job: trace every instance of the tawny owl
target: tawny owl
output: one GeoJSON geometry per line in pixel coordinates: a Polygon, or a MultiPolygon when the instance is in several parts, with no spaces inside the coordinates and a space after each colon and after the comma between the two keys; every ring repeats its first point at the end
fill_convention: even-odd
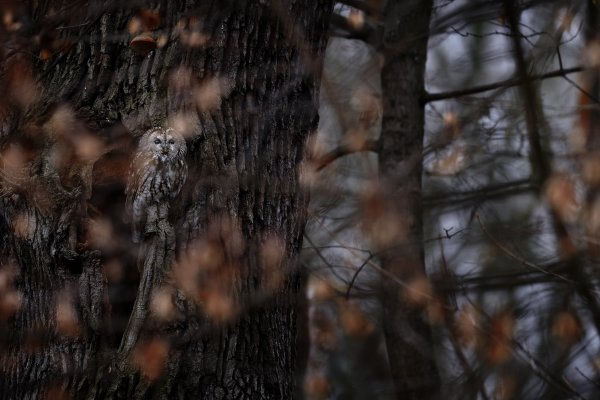
{"type": "Polygon", "coordinates": [[[133,228],[133,239],[137,244],[146,232],[156,229],[159,220],[168,218],[169,203],[179,194],[187,176],[187,165],[185,160],[186,150],[186,143],[182,135],[171,128],[164,129],[160,127],[156,127],[147,131],[141,138],[139,142],[137,152],[132,162],[131,168],[126,190],[127,197],[126,204],[127,210],[130,214],[133,228]]]}

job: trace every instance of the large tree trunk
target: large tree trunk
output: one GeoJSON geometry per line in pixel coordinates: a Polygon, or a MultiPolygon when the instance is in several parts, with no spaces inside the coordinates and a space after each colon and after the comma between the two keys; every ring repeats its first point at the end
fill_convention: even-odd
{"type": "Polygon", "coordinates": [[[432,4],[431,0],[415,0],[401,2],[389,1],[385,11],[384,62],[382,73],[383,101],[383,114],[379,170],[383,182],[385,206],[376,227],[382,258],[382,267],[404,282],[405,287],[401,287],[397,281],[385,279],[383,287],[384,329],[392,375],[399,399],[424,399],[437,397],[439,378],[435,362],[430,331],[425,315],[427,306],[435,306],[426,289],[425,267],[423,255],[421,182],[424,123],[424,107],[421,99],[424,92],[424,76],[427,53],[427,42],[432,4]]]}
{"type": "Polygon", "coordinates": [[[77,398],[190,398],[287,399],[294,395],[296,313],[294,299],[299,287],[294,269],[305,219],[306,199],[300,187],[298,167],[303,158],[305,139],[317,124],[316,104],[319,75],[332,4],[330,0],[298,1],[291,0],[194,2],[164,0],[134,9],[116,2],[33,1],[13,8],[14,22],[5,38],[16,51],[5,53],[2,83],[11,94],[1,106],[0,235],[1,272],[10,284],[1,288],[0,320],[8,322],[1,330],[0,391],[4,398],[57,398],[61,392],[77,398]],[[187,137],[189,176],[180,198],[171,207],[175,239],[168,227],[145,240],[142,252],[134,248],[121,220],[124,176],[128,166],[128,138],[138,136],[151,126],[168,124],[182,130],[187,137]],[[106,278],[115,275],[136,275],[120,267],[137,262],[142,277],[127,337],[121,344],[107,337],[110,319],[106,278]],[[137,54],[129,43],[139,25],[157,38],[158,47],[146,55],[137,54]],[[161,299],[176,310],[178,318],[161,321],[150,300],[160,287],[167,296],[161,299]]]}

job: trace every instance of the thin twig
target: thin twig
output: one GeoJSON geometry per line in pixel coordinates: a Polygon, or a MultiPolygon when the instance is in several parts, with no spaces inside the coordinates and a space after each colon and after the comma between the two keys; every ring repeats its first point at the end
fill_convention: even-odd
{"type": "Polygon", "coordinates": [[[356,271],[353,275],[353,276],[348,286],[346,293],[346,299],[349,299],[350,293],[358,276],[364,268],[364,267],[368,265],[373,256],[371,253],[369,256],[363,263],[356,271]]]}
{"type": "Polygon", "coordinates": [[[486,228],[482,221],[477,213],[475,216],[482,230],[494,244],[498,248],[510,257],[524,265],[528,267],[536,270],[545,274],[551,275],[562,280],[570,283],[575,284],[575,282],[561,275],[555,273],[551,271],[548,271],[535,264],[528,261],[520,257],[514,253],[512,251],[496,240],[486,228]]]}
{"type": "Polygon", "coordinates": [[[562,380],[557,377],[541,362],[537,359],[517,340],[512,340],[512,344],[520,351],[513,350],[513,354],[517,356],[529,364],[532,370],[546,382],[558,389],[569,393],[577,399],[586,400],[580,393],[576,391],[568,381],[563,376],[562,380]]]}
{"type": "Polygon", "coordinates": [[[522,84],[527,81],[534,81],[565,76],[569,74],[581,72],[586,69],[582,66],[576,66],[576,67],[561,69],[542,74],[534,75],[530,75],[526,77],[522,77],[510,78],[506,80],[489,84],[477,86],[470,88],[451,91],[438,93],[430,93],[426,94],[423,100],[425,103],[449,99],[476,94],[497,89],[504,89],[521,85],[522,84]]]}
{"type": "MultiPolygon", "coordinates": [[[[414,294],[416,294],[431,301],[436,300],[436,297],[426,292],[413,287],[414,285],[407,283],[403,280],[391,272],[384,269],[378,265],[372,259],[379,254],[375,253],[366,260],[366,265],[364,266],[369,266],[382,276],[389,279],[401,287],[414,294]]],[[[327,264],[329,264],[325,256],[318,251],[318,247],[311,241],[307,234],[303,236],[309,241],[309,243],[311,246],[317,253],[322,260],[327,264]]],[[[354,252],[349,247],[345,245],[336,239],[335,241],[343,247],[350,250],[352,254],[354,252]]],[[[327,230],[327,228],[323,225],[323,229],[327,230]]]]}
{"type": "MultiPolygon", "coordinates": [[[[525,348],[526,347],[514,338],[510,342],[503,344],[514,356],[519,358],[530,366],[533,372],[546,382],[558,389],[566,391],[578,399],[584,400],[586,399],[567,382],[558,378],[550,371],[525,348]]],[[[476,322],[475,327],[482,333],[499,344],[504,342],[503,338],[482,326],[476,322]]],[[[491,320],[491,316],[486,313],[481,307],[476,304],[467,296],[465,296],[467,302],[471,305],[488,320],[491,320]]]]}
{"type": "MultiPolygon", "coordinates": [[[[489,397],[485,389],[484,378],[472,368],[469,362],[461,348],[458,342],[458,336],[456,331],[454,328],[456,322],[454,318],[455,313],[448,312],[444,314],[444,319],[448,333],[450,337],[450,341],[456,356],[464,371],[469,377],[475,381],[476,387],[484,400],[489,400],[489,397]]],[[[440,247],[442,263],[443,279],[446,281],[451,280],[452,276],[447,264],[444,252],[443,243],[440,241],[440,247]]],[[[446,291],[443,295],[447,308],[457,310],[457,306],[456,295],[454,291],[446,291]]]]}
{"type": "Polygon", "coordinates": [[[530,178],[526,178],[508,182],[491,185],[463,192],[447,193],[443,195],[430,195],[425,197],[423,201],[424,207],[428,208],[433,207],[446,207],[460,203],[464,203],[481,199],[487,200],[508,195],[518,194],[535,189],[538,189],[533,186],[530,178]]]}
{"type": "Polygon", "coordinates": [[[368,151],[377,152],[379,147],[379,140],[366,140],[358,146],[354,145],[341,145],[338,147],[320,157],[316,160],[316,171],[320,171],[337,159],[350,154],[359,152],[368,151]]]}

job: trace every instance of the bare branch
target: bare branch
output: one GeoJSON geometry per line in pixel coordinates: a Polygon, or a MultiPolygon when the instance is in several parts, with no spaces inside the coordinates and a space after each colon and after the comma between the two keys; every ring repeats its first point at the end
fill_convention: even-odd
{"type": "Polygon", "coordinates": [[[522,179],[514,181],[487,186],[463,192],[447,193],[440,195],[431,195],[424,198],[424,206],[429,208],[434,207],[447,207],[453,205],[475,201],[487,201],[506,196],[514,195],[537,189],[532,183],[530,179],[522,179]]]}
{"type": "Polygon", "coordinates": [[[575,284],[575,282],[561,275],[555,273],[551,271],[546,270],[539,266],[526,260],[512,252],[512,251],[495,239],[487,229],[480,219],[479,215],[476,215],[477,220],[482,230],[495,246],[511,258],[528,267],[536,270],[545,274],[547,274],[569,283],[575,284]]]}
{"type": "Polygon", "coordinates": [[[340,145],[340,146],[318,158],[315,163],[317,166],[316,171],[320,171],[328,165],[339,158],[349,154],[365,151],[370,151],[377,152],[379,148],[379,140],[366,140],[360,145],[340,145]]]}
{"type": "Polygon", "coordinates": [[[566,68],[553,71],[542,74],[534,75],[530,75],[526,77],[521,76],[494,83],[472,87],[466,89],[437,93],[430,93],[426,94],[423,100],[425,103],[461,97],[499,89],[504,89],[521,85],[528,81],[534,81],[566,76],[566,75],[580,72],[586,69],[582,66],[575,66],[577,67],[566,68]]]}

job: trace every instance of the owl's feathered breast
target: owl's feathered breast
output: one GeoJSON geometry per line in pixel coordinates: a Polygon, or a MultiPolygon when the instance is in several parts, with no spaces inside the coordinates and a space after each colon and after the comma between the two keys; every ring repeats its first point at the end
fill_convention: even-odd
{"type": "Polygon", "coordinates": [[[128,209],[132,206],[134,199],[142,197],[145,203],[153,201],[158,203],[170,200],[178,195],[185,181],[187,174],[187,167],[184,159],[168,159],[163,161],[147,152],[140,152],[135,157],[133,161],[126,190],[127,197],[128,209]]]}

